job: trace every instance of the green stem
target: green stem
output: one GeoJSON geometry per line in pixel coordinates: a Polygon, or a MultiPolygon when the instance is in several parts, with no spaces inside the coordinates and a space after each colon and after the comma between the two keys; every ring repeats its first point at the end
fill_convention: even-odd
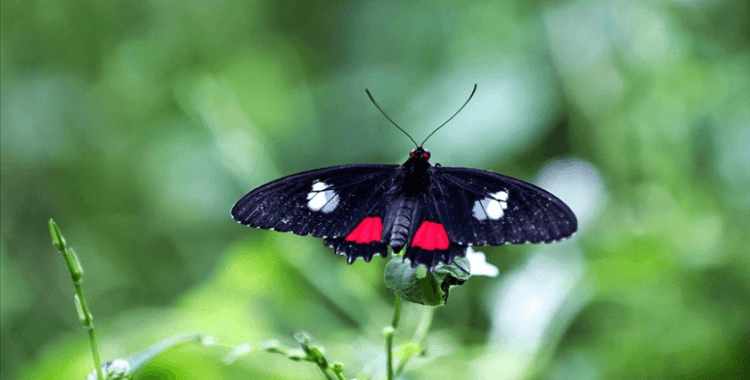
{"type": "Polygon", "coordinates": [[[436,307],[426,306],[426,310],[423,314],[414,336],[414,341],[418,343],[420,346],[424,346],[424,343],[428,332],[434,317],[435,312],[437,308],[436,307]]]}
{"type": "MultiPolygon", "coordinates": [[[[420,321],[412,341],[416,343],[420,347],[419,352],[423,351],[426,338],[428,332],[433,320],[435,312],[437,308],[427,306],[420,321]]],[[[400,375],[404,370],[406,365],[410,359],[414,356],[415,352],[409,352],[402,357],[396,371],[396,376],[400,375]]]]}
{"type": "Polygon", "coordinates": [[[386,349],[387,359],[387,380],[393,380],[393,356],[392,351],[393,333],[392,329],[390,332],[386,332],[386,343],[387,351],[386,349]]]}
{"type": "Polygon", "coordinates": [[[79,282],[76,286],[77,297],[80,299],[81,307],[85,319],[81,320],[88,334],[91,348],[94,365],[96,366],[97,374],[100,380],[105,380],[101,368],[101,361],[99,352],[98,343],[94,328],[93,317],[89,310],[83,291],[79,282]]]}
{"type": "Polygon", "coordinates": [[[323,367],[319,366],[318,368],[321,374],[328,380],[335,380],[335,379],[331,377],[326,367],[323,367]]]}
{"type": "Polygon", "coordinates": [[[343,374],[344,373],[339,372],[335,372],[334,370],[334,372],[337,378],[337,380],[346,380],[346,379],[343,374]]]}
{"type": "Polygon", "coordinates": [[[395,296],[394,303],[394,313],[391,325],[385,328],[383,332],[385,336],[386,341],[387,371],[387,380],[393,380],[394,376],[393,369],[393,338],[400,319],[401,310],[402,306],[402,300],[399,296],[395,296]]]}
{"type": "Polygon", "coordinates": [[[330,365],[329,364],[329,369],[335,373],[337,380],[346,380],[346,379],[343,374],[343,364],[338,362],[330,365]]]}
{"type": "Polygon", "coordinates": [[[398,322],[399,323],[402,305],[402,298],[398,296],[395,296],[394,305],[394,313],[391,325],[395,330],[398,326],[398,322]]]}
{"type": "Polygon", "coordinates": [[[66,262],[71,275],[76,292],[75,298],[79,319],[88,333],[95,369],[99,380],[105,380],[102,371],[97,339],[95,333],[93,317],[88,307],[86,299],[83,292],[82,285],[83,269],[73,249],[68,246],[58,227],[51,218],[48,223],[54,246],[59,250],[66,262]]]}

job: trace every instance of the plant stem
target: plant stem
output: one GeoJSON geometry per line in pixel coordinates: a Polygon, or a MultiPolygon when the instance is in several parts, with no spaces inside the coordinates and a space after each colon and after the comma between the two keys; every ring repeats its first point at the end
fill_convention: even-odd
{"type": "Polygon", "coordinates": [[[75,299],[79,319],[88,333],[95,369],[99,380],[105,380],[101,368],[101,360],[99,355],[98,342],[95,333],[93,317],[89,309],[83,292],[82,285],[83,269],[73,249],[68,246],[58,227],[51,218],[48,223],[54,246],[59,250],[65,260],[71,275],[76,292],[75,299]]]}
{"type": "Polygon", "coordinates": [[[324,367],[319,366],[318,369],[321,374],[328,380],[334,380],[336,379],[332,378],[328,372],[327,368],[322,368],[324,367]]]}
{"type": "Polygon", "coordinates": [[[338,380],[346,380],[346,378],[342,375],[344,374],[340,372],[336,372],[334,371],[335,374],[338,380]]]}
{"type": "MultiPolygon", "coordinates": [[[[420,347],[420,352],[424,350],[424,344],[430,327],[433,320],[434,314],[437,308],[435,307],[426,306],[412,341],[420,347]]],[[[413,352],[409,352],[402,357],[397,368],[396,373],[397,376],[403,372],[408,361],[412,358],[414,354],[413,352]]]]}
{"type": "Polygon", "coordinates": [[[414,341],[418,343],[420,346],[424,346],[425,339],[430,327],[433,320],[434,315],[437,308],[429,306],[425,306],[425,311],[423,314],[414,336],[414,341]]]}
{"type": "Polygon", "coordinates": [[[402,298],[398,296],[395,296],[394,303],[394,313],[391,325],[395,330],[398,326],[398,325],[400,318],[402,303],[402,298]]]}
{"type": "Polygon", "coordinates": [[[402,305],[402,300],[399,296],[395,296],[394,303],[394,313],[391,325],[385,328],[383,332],[385,336],[386,341],[387,371],[387,380],[393,380],[394,376],[393,369],[393,338],[395,334],[395,329],[397,328],[400,318],[401,309],[402,305]]]}
{"type": "Polygon", "coordinates": [[[387,380],[393,380],[393,367],[392,348],[393,336],[393,332],[391,329],[390,333],[386,332],[386,343],[387,365],[387,380]]]}
{"type": "Polygon", "coordinates": [[[97,375],[100,380],[105,380],[101,368],[101,361],[99,352],[98,343],[94,328],[93,317],[89,310],[83,291],[79,283],[74,285],[76,285],[77,299],[80,299],[81,308],[85,317],[81,321],[87,331],[89,338],[94,364],[97,370],[97,375]]]}

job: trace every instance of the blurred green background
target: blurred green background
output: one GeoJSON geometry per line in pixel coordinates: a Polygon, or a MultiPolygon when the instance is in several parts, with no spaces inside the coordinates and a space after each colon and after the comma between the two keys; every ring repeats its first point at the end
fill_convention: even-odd
{"type": "MultiPolygon", "coordinates": [[[[440,164],[488,169],[541,184],[573,206],[582,226],[575,238],[555,245],[482,248],[501,271],[500,278],[475,278],[452,291],[448,305],[438,310],[426,357],[413,363],[405,378],[539,379],[750,378],[750,4],[745,0],[589,1],[218,1],[92,1],[39,2],[2,0],[0,53],[1,93],[1,378],[6,379],[81,379],[92,368],[87,340],[75,313],[71,282],[62,259],[50,243],[46,220],[54,217],[86,268],[84,284],[99,332],[103,359],[121,358],[174,334],[192,331],[214,334],[216,347],[186,347],[163,354],[141,378],[320,378],[311,365],[258,351],[227,368],[216,363],[230,346],[273,339],[292,344],[291,333],[304,328],[345,365],[347,377],[382,376],[384,359],[380,329],[390,322],[392,298],[382,283],[383,259],[348,265],[317,239],[245,228],[230,219],[229,209],[244,193],[279,176],[325,166],[352,163],[403,163],[413,145],[381,116],[363,92],[368,87],[385,110],[419,141],[457,109],[477,82],[479,92],[465,110],[426,144],[440,164]]],[[[402,341],[413,331],[421,309],[409,306],[395,340],[402,341]]]]}

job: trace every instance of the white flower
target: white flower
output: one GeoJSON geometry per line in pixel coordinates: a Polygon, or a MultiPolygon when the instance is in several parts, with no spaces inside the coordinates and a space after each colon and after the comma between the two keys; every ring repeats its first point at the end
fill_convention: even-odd
{"type": "Polygon", "coordinates": [[[482,276],[497,277],[499,273],[499,269],[493,265],[486,262],[485,254],[482,252],[475,252],[471,246],[468,246],[466,252],[466,257],[469,261],[470,265],[470,274],[473,276],[482,276]]]}

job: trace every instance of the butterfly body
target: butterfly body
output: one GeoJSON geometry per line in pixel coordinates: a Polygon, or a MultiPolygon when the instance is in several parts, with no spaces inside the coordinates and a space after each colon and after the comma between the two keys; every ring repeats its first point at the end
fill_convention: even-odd
{"type": "Polygon", "coordinates": [[[570,237],[578,229],[575,215],[562,201],[540,188],[517,179],[478,169],[434,166],[429,163],[430,153],[419,146],[411,152],[408,160],[402,165],[343,165],[309,171],[282,178],[253,190],[236,203],[231,212],[234,219],[245,225],[324,238],[324,244],[339,254],[346,255],[350,264],[359,257],[369,262],[375,254],[387,257],[387,246],[398,252],[405,248],[404,257],[410,259],[413,266],[424,264],[431,270],[439,263],[452,263],[455,258],[464,256],[468,245],[501,245],[507,243],[550,242],[570,237]]]}

